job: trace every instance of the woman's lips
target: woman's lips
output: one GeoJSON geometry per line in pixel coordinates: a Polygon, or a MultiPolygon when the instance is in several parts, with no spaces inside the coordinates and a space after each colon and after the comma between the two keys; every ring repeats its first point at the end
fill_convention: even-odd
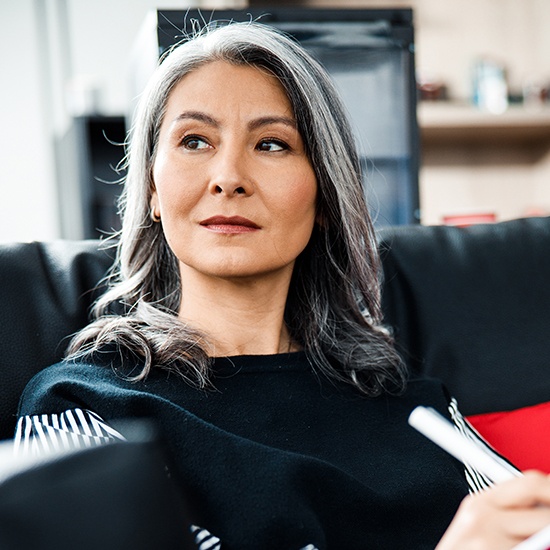
{"type": "Polygon", "coordinates": [[[224,216],[214,216],[200,222],[200,225],[211,231],[221,233],[228,233],[232,234],[252,232],[260,229],[260,227],[249,219],[239,216],[226,217],[224,216]]]}

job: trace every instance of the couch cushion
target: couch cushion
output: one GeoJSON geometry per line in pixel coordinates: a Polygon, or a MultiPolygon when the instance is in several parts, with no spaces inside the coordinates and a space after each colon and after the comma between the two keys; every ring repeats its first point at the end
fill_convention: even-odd
{"type": "Polygon", "coordinates": [[[522,470],[535,469],[550,473],[550,440],[548,436],[550,429],[550,402],[540,404],[511,411],[489,413],[468,417],[469,422],[492,447],[522,470]]]}
{"type": "Polygon", "coordinates": [[[442,379],[456,398],[463,413],[467,415],[510,410],[545,402],[550,397],[550,218],[530,218],[463,228],[439,226],[395,227],[381,231],[380,235],[385,281],[383,305],[388,324],[394,328],[395,335],[406,359],[413,370],[442,379]]]}

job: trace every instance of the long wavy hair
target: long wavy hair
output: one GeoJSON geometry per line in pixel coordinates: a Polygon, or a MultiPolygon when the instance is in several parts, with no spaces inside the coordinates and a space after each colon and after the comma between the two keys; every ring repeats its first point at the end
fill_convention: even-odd
{"type": "Polygon", "coordinates": [[[211,25],[172,49],[161,62],[141,97],[129,136],[126,162],[127,174],[121,200],[122,229],[117,236],[117,257],[110,275],[108,291],[97,301],[93,309],[94,321],[74,337],[69,347],[68,358],[87,359],[104,349],[117,349],[123,358],[134,362],[132,379],[143,380],[154,367],[176,372],[196,387],[206,387],[210,382],[211,361],[205,351],[208,336],[183,323],[177,316],[186,284],[181,279],[177,261],[164,236],[161,223],[151,223],[150,200],[153,187],[152,174],[160,128],[171,91],[186,75],[207,63],[218,61],[262,68],[277,77],[286,91],[318,183],[318,213],[322,223],[315,227],[309,243],[296,260],[285,310],[285,321],[292,340],[303,348],[313,368],[333,378],[353,384],[363,393],[372,396],[388,391],[397,392],[405,387],[405,369],[388,332],[382,325],[379,261],[374,231],[363,193],[360,164],[346,112],[328,74],[295,40],[276,30],[258,23],[234,23],[215,27],[211,25]]]}

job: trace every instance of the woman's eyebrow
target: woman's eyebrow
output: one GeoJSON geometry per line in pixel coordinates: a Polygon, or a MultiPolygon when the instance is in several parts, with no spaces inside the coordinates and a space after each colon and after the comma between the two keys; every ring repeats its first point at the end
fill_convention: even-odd
{"type": "MultiPolygon", "coordinates": [[[[297,127],[296,121],[290,117],[274,115],[267,115],[269,116],[259,117],[249,122],[248,126],[250,130],[255,130],[261,127],[273,124],[282,124],[290,127],[295,130],[297,127]]],[[[214,127],[220,127],[221,123],[212,116],[200,111],[184,111],[175,117],[172,123],[177,123],[186,120],[192,120],[199,121],[214,127]]]]}
{"type": "Polygon", "coordinates": [[[203,112],[197,111],[184,111],[177,116],[172,122],[175,123],[186,120],[195,120],[215,127],[219,127],[220,123],[213,117],[203,112]]]}
{"type": "Polygon", "coordinates": [[[277,123],[286,125],[290,127],[295,130],[297,127],[296,121],[293,118],[284,116],[266,116],[257,118],[249,122],[248,126],[250,130],[255,130],[263,126],[277,123]]]}

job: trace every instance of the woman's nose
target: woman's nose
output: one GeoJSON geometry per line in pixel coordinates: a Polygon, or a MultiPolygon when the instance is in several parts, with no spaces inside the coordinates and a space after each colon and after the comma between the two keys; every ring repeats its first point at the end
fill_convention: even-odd
{"type": "Polygon", "coordinates": [[[209,183],[209,191],[213,194],[223,195],[230,197],[240,195],[248,195],[252,194],[254,190],[254,186],[247,169],[246,157],[245,153],[229,147],[227,150],[219,151],[212,160],[211,171],[211,175],[209,183]]]}

